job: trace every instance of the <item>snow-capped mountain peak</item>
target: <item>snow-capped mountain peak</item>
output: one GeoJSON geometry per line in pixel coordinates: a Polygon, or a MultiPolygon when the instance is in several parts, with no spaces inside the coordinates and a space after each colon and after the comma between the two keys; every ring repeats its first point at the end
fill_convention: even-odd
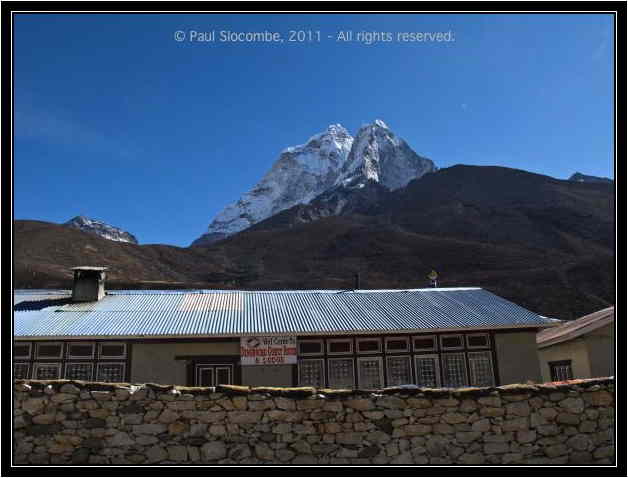
{"type": "Polygon", "coordinates": [[[94,234],[106,239],[118,242],[124,242],[138,244],[137,239],[131,234],[119,228],[98,220],[92,219],[85,216],[77,216],[65,223],[63,225],[77,229],[89,233],[94,234]]]}
{"type": "Polygon", "coordinates": [[[362,188],[369,181],[375,182],[390,190],[398,189],[407,185],[410,181],[436,169],[432,161],[416,154],[403,139],[396,137],[383,120],[377,119],[372,123],[361,126],[355,140],[341,124],[330,124],[326,130],[309,138],[306,143],[284,149],[267,174],[248,192],[237,201],[228,205],[214,218],[205,234],[195,241],[193,245],[209,244],[234,234],[297,204],[307,204],[322,194],[340,188],[348,190],[362,188]]]}

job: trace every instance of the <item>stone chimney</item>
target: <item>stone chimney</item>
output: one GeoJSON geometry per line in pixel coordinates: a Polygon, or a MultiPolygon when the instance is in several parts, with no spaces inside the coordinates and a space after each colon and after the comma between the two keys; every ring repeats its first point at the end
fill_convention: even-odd
{"type": "Polygon", "coordinates": [[[72,302],[88,302],[101,300],[105,295],[105,283],[107,267],[100,267],[83,266],[71,268],[74,272],[74,278],[72,294],[72,302]]]}

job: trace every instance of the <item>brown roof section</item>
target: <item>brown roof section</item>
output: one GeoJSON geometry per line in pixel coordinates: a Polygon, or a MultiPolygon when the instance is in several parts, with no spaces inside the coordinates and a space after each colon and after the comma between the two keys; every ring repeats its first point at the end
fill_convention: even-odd
{"type": "Polygon", "coordinates": [[[558,326],[542,330],[537,335],[537,343],[539,347],[543,347],[570,340],[614,322],[615,316],[615,308],[613,306],[595,312],[575,320],[564,323],[558,326]]]}

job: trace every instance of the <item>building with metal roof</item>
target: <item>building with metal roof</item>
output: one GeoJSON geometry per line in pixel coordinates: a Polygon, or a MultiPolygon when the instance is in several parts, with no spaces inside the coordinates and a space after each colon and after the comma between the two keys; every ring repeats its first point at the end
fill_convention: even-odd
{"type": "Polygon", "coordinates": [[[614,376],[614,335],[615,307],[613,306],[592,313],[575,320],[562,322],[557,326],[550,329],[540,331],[537,335],[537,342],[543,378],[547,381],[559,381],[572,379],[614,376]]]}
{"type": "Polygon", "coordinates": [[[208,385],[220,383],[279,386],[308,385],[337,388],[373,388],[409,384],[434,387],[480,386],[540,380],[540,372],[536,348],[536,332],[556,323],[480,288],[438,288],[399,290],[224,291],[210,290],[176,291],[103,291],[105,287],[85,287],[80,281],[94,278],[76,273],[74,291],[14,291],[14,372],[17,377],[78,379],[208,385]],[[77,300],[76,288],[83,290],[77,300]]]}

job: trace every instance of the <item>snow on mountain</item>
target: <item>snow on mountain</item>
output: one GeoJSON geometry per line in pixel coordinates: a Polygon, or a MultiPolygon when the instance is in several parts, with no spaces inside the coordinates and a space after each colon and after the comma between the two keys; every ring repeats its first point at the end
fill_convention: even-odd
{"type": "MultiPolygon", "coordinates": [[[[229,205],[216,216],[205,233],[191,245],[208,244],[232,235],[297,204],[307,204],[324,193],[339,189],[347,190],[363,188],[368,182],[375,182],[392,191],[406,186],[408,182],[436,169],[432,161],[416,154],[405,141],[395,135],[382,120],[361,127],[355,139],[339,124],[330,125],[325,132],[313,136],[305,144],[284,149],[271,169],[252,190],[243,195],[239,200],[229,205]]],[[[339,203],[334,209],[340,213],[342,208],[339,203]]]]}
{"type": "Polygon", "coordinates": [[[118,242],[124,242],[138,244],[137,239],[131,234],[121,229],[101,221],[82,216],[77,216],[63,224],[66,226],[81,230],[81,231],[97,235],[105,239],[106,239],[118,242]]]}

